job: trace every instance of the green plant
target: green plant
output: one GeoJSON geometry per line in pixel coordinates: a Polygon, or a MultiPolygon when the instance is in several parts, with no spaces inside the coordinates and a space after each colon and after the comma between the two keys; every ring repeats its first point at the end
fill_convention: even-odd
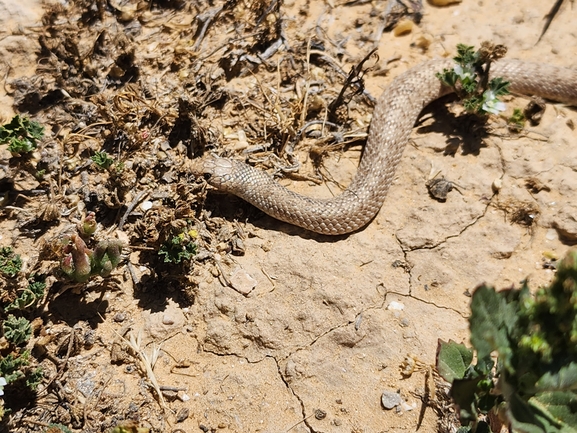
{"type": "Polygon", "coordinates": [[[45,433],[72,433],[72,432],[69,428],[64,425],[60,424],[55,424],[53,423],[48,425],[48,427],[45,431],[45,433]]]}
{"type": "Polygon", "coordinates": [[[104,240],[97,243],[94,251],[88,248],[83,239],[78,235],[72,235],[64,240],[63,252],[65,255],[61,261],[61,269],[72,279],[78,282],[86,282],[91,277],[97,275],[104,277],[109,276],[112,270],[120,263],[123,244],[120,240],[104,240]]]}
{"type": "Polygon", "coordinates": [[[5,307],[5,311],[22,310],[29,308],[35,305],[39,300],[43,298],[46,285],[44,281],[44,276],[31,275],[27,288],[22,291],[16,299],[5,307]]]}
{"type": "Polygon", "coordinates": [[[513,131],[514,132],[518,132],[522,130],[523,129],[526,118],[522,110],[518,108],[515,108],[512,115],[508,118],[509,129],[513,131]]]}
{"type": "Polygon", "coordinates": [[[26,383],[31,389],[35,389],[42,379],[42,371],[39,367],[29,372],[27,368],[30,363],[30,352],[26,350],[19,354],[11,353],[4,357],[0,358],[0,375],[5,378],[8,385],[17,380],[24,377],[27,378],[26,383]]]}
{"type": "Polygon", "coordinates": [[[17,115],[13,117],[10,123],[0,126],[0,144],[8,144],[8,150],[14,154],[28,153],[37,148],[37,140],[41,140],[44,135],[44,127],[38,123],[30,120],[30,119],[17,115]]]}
{"type": "Polygon", "coordinates": [[[79,225],[78,229],[81,236],[92,236],[95,232],[97,228],[97,223],[96,218],[94,212],[89,212],[88,214],[84,215],[79,225]]]}
{"type": "Polygon", "coordinates": [[[452,88],[463,102],[463,106],[467,112],[481,115],[496,114],[505,110],[505,104],[499,100],[499,97],[509,93],[508,89],[509,83],[498,77],[488,80],[491,62],[504,56],[506,49],[502,46],[493,46],[485,41],[478,51],[474,51],[474,47],[461,44],[457,45],[457,56],[453,58],[456,63],[453,69],[444,69],[442,73],[437,73],[437,76],[442,83],[452,88]]]}
{"type": "Polygon", "coordinates": [[[19,255],[15,254],[11,247],[0,247],[0,272],[8,277],[12,277],[16,276],[21,269],[22,265],[22,261],[19,255]]]}
{"type": "Polygon", "coordinates": [[[180,233],[180,234],[169,239],[161,245],[158,254],[164,257],[164,263],[169,263],[178,264],[193,257],[197,252],[197,245],[194,239],[199,235],[195,230],[189,230],[189,231],[180,233]]]}
{"type": "Polygon", "coordinates": [[[106,170],[110,168],[114,163],[114,160],[104,151],[97,151],[91,158],[92,161],[99,167],[106,170]]]}
{"type": "Polygon", "coordinates": [[[30,322],[26,318],[22,317],[15,317],[14,315],[10,314],[2,323],[3,334],[9,342],[15,345],[19,345],[26,342],[30,337],[32,332],[32,328],[30,322]]]}
{"type": "Polygon", "coordinates": [[[437,368],[442,377],[452,384],[451,395],[458,407],[460,418],[466,432],[492,431],[481,416],[491,413],[498,415],[516,432],[533,433],[577,433],[577,250],[573,250],[559,263],[555,278],[549,287],[541,288],[532,296],[526,281],[521,288],[496,292],[494,288],[484,285],[477,288],[472,297],[470,324],[472,350],[454,342],[439,342],[437,357],[437,368]],[[472,362],[476,351],[476,362],[472,362]]]}

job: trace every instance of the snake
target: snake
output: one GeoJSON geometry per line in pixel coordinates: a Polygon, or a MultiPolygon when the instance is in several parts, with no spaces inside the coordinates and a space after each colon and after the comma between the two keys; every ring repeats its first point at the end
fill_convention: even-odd
{"type": "MultiPolygon", "coordinates": [[[[207,183],[218,190],[238,196],[274,218],[300,227],[310,231],[326,235],[342,235],[360,230],[374,218],[382,207],[414,125],[425,106],[454,91],[437,78],[436,73],[453,68],[456,64],[450,59],[436,59],[426,61],[408,70],[395,78],[378,99],[373,111],[366,144],[357,170],[349,186],[338,195],[327,199],[307,197],[290,190],[280,184],[267,172],[257,169],[240,160],[218,156],[212,153],[208,153],[190,162],[189,169],[194,176],[206,179],[207,183]]],[[[508,59],[501,59],[491,64],[491,77],[501,77],[510,83],[510,93],[528,96],[535,96],[577,107],[577,70],[547,64],[508,59]]]]}

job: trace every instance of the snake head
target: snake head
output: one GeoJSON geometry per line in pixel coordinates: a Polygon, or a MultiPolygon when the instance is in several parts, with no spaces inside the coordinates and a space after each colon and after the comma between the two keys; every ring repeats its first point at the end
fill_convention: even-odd
{"type": "Polygon", "coordinates": [[[230,181],[233,168],[233,164],[231,160],[214,155],[209,154],[191,162],[189,167],[192,174],[197,177],[203,177],[211,185],[220,190],[224,191],[228,190],[227,185],[230,181]]]}

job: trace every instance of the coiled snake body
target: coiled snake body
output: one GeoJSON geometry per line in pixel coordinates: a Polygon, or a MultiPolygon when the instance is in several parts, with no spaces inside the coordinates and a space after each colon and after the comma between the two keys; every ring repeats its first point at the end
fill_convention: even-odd
{"type": "MultiPolygon", "coordinates": [[[[449,93],[452,90],[441,84],[435,74],[454,66],[453,60],[431,60],[409,70],[395,79],[379,98],[374,110],[366,146],[356,174],[349,187],[338,196],[328,199],[316,199],[294,193],[277,183],[269,174],[236,160],[207,155],[191,163],[191,172],[197,176],[203,176],[217,189],[237,195],[273,217],[318,233],[336,235],[352,232],[366,225],[377,214],[383,203],[413,126],[423,108],[436,99],[449,93]]],[[[511,82],[510,91],[518,94],[533,95],[577,106],[577,71],[550,65],[503,59],[491,65],[492,76],[499,76],[511,82]]]]}

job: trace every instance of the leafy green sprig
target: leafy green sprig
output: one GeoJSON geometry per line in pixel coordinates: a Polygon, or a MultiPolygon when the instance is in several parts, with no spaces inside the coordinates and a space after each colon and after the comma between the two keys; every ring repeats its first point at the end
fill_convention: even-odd
{"type": "Polygon", "coordinates": [[[44,127],[38,123],[20,115],[16,115],[9,123],[0,126],[0,144],[8,144],[8,150],[15,154],[21,154],[31,152],[37,148],[37,141],[42,139],[44,135],[44,127]]]}
{"type": "Polygon", "coordinates": [[[488,114],[498,114],[506,109],[505,104],[498,98],[509,93],[508,89],[509,83],[498,77],[488,80],[491,62],[504,56],[506,52],[505,47],[499,45],[495,46],[484,42],[479,50],[475,52],[474,47],[461,44],[457,45],[457,56],[453,57],[456,64],[453,69],[444,69],[442,73],[435,74],[442,83],[454,90],[460,98],[466,111],[484,116],[488,114]]]}

